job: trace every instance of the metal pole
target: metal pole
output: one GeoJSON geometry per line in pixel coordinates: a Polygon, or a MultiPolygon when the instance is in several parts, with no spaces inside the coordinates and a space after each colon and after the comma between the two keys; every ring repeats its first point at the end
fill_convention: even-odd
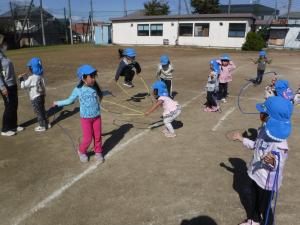
{"type": "Polygon", "coordinates": [[[228,14],[232,13],[231,12],[231,0],[229,0],[228,7],[228,14]]]}
{"type": "Polygon", "coordinates": [[[275,9],[274,18],[277,19],[278,19],[277,16],[278,5],[278,1],[276,0],[275,1],[275,9]]]}
{"type": "Polygon", "coordinates": [[[181,0],[179,0],[178,5],[178,15],[181,15],[181,0]]]}
{"type": "Polygon", "coordinates": [[[289,20],[291,7],[292,3],[292,0],[289,0],[288,5],[287,19],[288,20],[289,20]]]}
{"type": "Polygon", "coordinates": [[[93,12],[93,4],[92,0],[90,0],[91,14],[91,43],[94,43],[94,27],[93,12]]]}
{"type": "Polygon", "coordinates": [[[124,4],[124,16],[127,16],[127,4],[126,0],[123,0],[124,4]]]}
{"type": "Polygon", "coordinates": [[[17,39],[18,39],[16,30],[15,15],[14,10],[12,6],[12,2],[10,0],[10,3],[11,17],[13,21],[14,35],[14,40],[16,45],[18,46],[18,42],[17,39]]]}
{"type": "Polygon", "coordinates": [[[40,12],[41,22],[41,26],[42,30],[41,28],[42,34],[43,45],[46,46],[46,42],[45,37],[44,28],[43,13],[43,9],[42,0],[40,0],[40,12]]]}
{"type": "Polygon", "coordinates": [[[73,46],[73,41],[72,26],[72,22],[71,9],[71,5],[70,0],[68,0],[69,14],[69,23],[70,37],[71,43],[73,46]]]}
{"type": "Polygon", "coordinates": [[[68,43],[68,38],[69,40],[68,36],[67,21],[66,13],[66,9],[64,6],[64,15],[65,29],[65,33],[66,43],[68,43]]]}

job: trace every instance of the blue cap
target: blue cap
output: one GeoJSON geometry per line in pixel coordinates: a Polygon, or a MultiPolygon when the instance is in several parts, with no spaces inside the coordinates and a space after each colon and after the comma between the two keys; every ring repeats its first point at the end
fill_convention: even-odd
{"type": "Polygon", "coordinates": [[[275,84],[275,90],[278,96],[284,97],[283,96],[284,91],[286,91],[289,87],[289,82],[286,80],[277,80],[275,84]]]}
{"type": "Polygon", "coordinates": [[[221,54],[220,60],[223,61],[230,61],[231,59],[229,55],[227,54],[223,54],[222,56],[221,54]]]}
{"type": "Polygon", "coordinates": [[[77,69],[77,76],[79,80],[83,80],[82,79],[84,75],[88,75],[93,73],[97,71],[95,68],[90,65],[86,64],[81,66],[77,69]]]}
{"type": "Polygon", "coordinates": [[[259,56],[263,57],[266,56],[266,52],[264,51],[260,51],[259,54],[259,56]]]}
{"type": "Polygon", "coordinates": [[[158,91],[158,95],[159,97],[162,96],[169,96],[168,93],[167,88],[165,83],[161,81],[156,81],[152,86],[153,91],[155,89],[159,90],[158,91]]]}
{"type": "Polygon", "coordinates": [[[216,59],[212,59],[210,62],[210,65],[212,65],[213,71],[218,74],[220,73],[220,66],[216,59]]]}
{"type": "Polygon", "coordinates": [[[291,118],[293,110],[293,106],[291,102],[285,100],[281,97],[277,96],[272,96],[267,99],[264,103],[260,103],[256,105],[256,109],[260,112],[262,113],[266,113],[270,116],[269,117],[265,125],[268,136],[275,140],[280,141],[284,140],[284,139],[288,138],[291,133],[292,129],[291,122],[291,118]]]}
{"type": "Polygon", "coordinates": [[[135,57],[136,55],[136,51],[132,48],[127,48],[123,51],[123,55],[126,56],[131,57],[135,57]]]}
{"type": "Polygon", "coordinates": [[[43,69],[41,59],[37,57],[33,57],[27,64],[27,66],[31,68],[33,74],[38,75],[42,75],[43,73],[43,69]]]}
{"type": "Polygon", "coordinates": [[[169,64],[169,59],[168,55],[162,55],[160,58],[160,62],[162,65],[166,65],[169,64]]]}

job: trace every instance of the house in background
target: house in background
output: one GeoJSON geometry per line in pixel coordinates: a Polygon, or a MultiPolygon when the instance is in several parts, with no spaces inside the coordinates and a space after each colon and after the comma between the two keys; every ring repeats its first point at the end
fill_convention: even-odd
{"type": "Polygon", "coordinates": [[[185,45],[206,47],[235,48],[241,48],[246,39],[247,33],[252,30],[255,20],[255,16],[252,14],[233,14],[203,14],[181,15],[153,16],[137,16],[133,15],[111,19],[112,23],[112,41],[114,44],[127,45],[161,45],[165,44],[174,45],[185,45]]]}
{"type": "MultiPolygon", "coordinates": [[[[260,4],[231,4],[230,7],[230,13],[250,13],[256,16],[257,19],[262,20],[269,20],[274,18],[279,15],[280,11],[270,7],[260,4]]],[[[229,6],[227,5],[219,5],[220,13],[228,13],[228,10],[229,6]]]]}
{"type": "Polygon", "coordinates": [[[291,12],[288,17],[286,14],[279,17],[279,20],[274,21],[271,23],[270,30],[268,45],[271,48],[285,48],[300,49],[300,12],[291,12]]]}
{"type": "Polygon", "coordinates": [[[111,23],[96,23],[95,29],[95,33],[94,38],[96,46],[97,45],[106,45],[111,43],[112,42],[111,37],[111,31],[112,27],[111,23]]]}
{"type": "MultiPolygon", "coordinates": [[[[1,24],[5,24],[10,25],[6,27],[5,35],[10,41],[13,37],[16,46],[12,47],[19,47],[34,46],[43,45],[42,30],[41,24],[40,9],[39,7],[32,6],[29,13],[27,18],[27,13],[29,9],[29,6],[20,5],[16,5],[12,11],[5,12],[0,16],[0,20],[1,24]]],[[[46,44],[48,45],[55,44],[61,44],[66,42],[66,24],[63,24],[51,14],[45,10],[43,10],[44,27],[46,44]]]]}

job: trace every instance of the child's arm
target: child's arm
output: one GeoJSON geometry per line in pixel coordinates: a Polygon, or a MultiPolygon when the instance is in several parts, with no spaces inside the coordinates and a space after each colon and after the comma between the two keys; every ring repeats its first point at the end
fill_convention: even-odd
{"type": "Polygon", "coordinates": [[[61,107],[69,105],[74,103],[75,101],[78,97],[78,88],[77,88],[73,89],[73,90],[70,96],[66,99],[58,101],[55,101],[53,104],[53,106],[56,106],[61,107]]]}
{"type": "Polygon", "coordinates": [[[29,88],[31,85],[32,80],[32,76],[30,76],[26,79],[25,80],[24,76],[21,75],[20,77],[19,75],[20,85],[22,89],[27,88],[29,88]]]}
{"type": "Polygon", "coordinates": [[[147,116],[158,108],[163,102],[162,100],[158,100],[148,111],[143,114],[146,116],[147,116]]]}
{"type": "Polygon", "coordinates": [[[160,64],[159,66],[158,64],[156,74],[158,80],[160,78],[161,70],[160,64]]]}
{"type": "Polygon", "coordinates": [[[244,146],[250,149],[254,149],[255,143],[255,142],[247,138],[245,138],[238,132],[237,132],[233,134],[233,140],[236,140],[242,142],[244,146]]]}
{"type": "Polygon", "coordinates": [[[115,75],[115,81],[117,82],[124,69],[127,65],[125,64],[123,60],[122,60],[119,65],[115,75]]]}
{"type": "Polygon", "coordinates": [[[141,69],[140,65],[136,60],[134,63],[134,66],[136,69],[137,74],[141,73],[141,69]]]}

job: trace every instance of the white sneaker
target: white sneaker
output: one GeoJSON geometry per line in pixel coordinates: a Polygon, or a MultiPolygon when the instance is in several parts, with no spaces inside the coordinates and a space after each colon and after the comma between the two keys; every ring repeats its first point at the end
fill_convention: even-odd
{"type": "Polygon", "coordinates": [[[88,156],[86,154],[82,153],[79,151],[78,150],[78,155],[80,159],[81,162],[86,163],[88,162],[88,156]]]}
{"type": "Polygon", "coordinates": [[[133,88],[135,86],[130,82],[124,82],[123,85],[128,87],[133,88]]]}
{"type": "Polygon", "coordinates": [[[12,136],[16,134],[16,132],[12,131],[9,131],[5,132],[1,132],[1,135],[4,136],[12,136]]]}
{"type": "Polygon", "coordinates": [[[16,128],[16,132],[20,132],[24,130],[24,127],[19,126],[16,128]]]}
{"type": "Polygon", "coordinates": [[[35,127],[34,130],[34,131],[39,132],[47,131],[46,130],[46,128],[41,126],[37,126],[39,127],[35,127]]]}
{"type": "Polygon", "coordinates": [[[102,153],[95,153],[95,157],[97,162],[99,163],[103,163],[105,160],[102,153]]]}
{"type": "Polygon", "coordinates": [[[224,103],[227,103],[227,100],[224,98],[220,100],[224,103]]]}
{"type": "Polygon", "coordinates": [[[174,138],[177,136],[175,135],[177,134],[168,132],[164,134],[166,135],[165,136],[168,138],[174,138]]]}
{"type": "Polygon", "coordinates": [[[259,225],[261,224],[253,221],[254,220],[249,219],[248,220],[244,222],[239,224],[240,225],[259,225]]]}

